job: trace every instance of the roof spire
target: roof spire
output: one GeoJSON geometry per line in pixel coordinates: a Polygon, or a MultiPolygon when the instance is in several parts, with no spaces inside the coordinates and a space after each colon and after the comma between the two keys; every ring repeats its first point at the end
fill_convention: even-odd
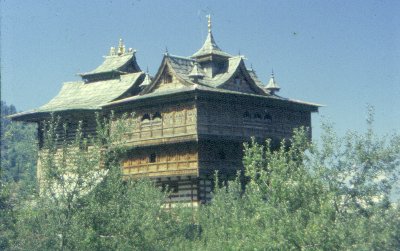
{"type": "Polygon", "coordinates": [[[206,39],[202,47],[195,53],[190,57],[195,58],[204,57],[210,55],[214,55],[226,58],[228,58],[232,57],[231,55],[227,53],[222,51],[218,46],[215,41],[212,32],[212,27],[211,16],[210,14],[206,16],[208,20],[208,34],[206,39]]]}
{"type": "Polygon", "coordinates": [[[276,83],[274,75],[274,71],[272,70],[270,79],[266,87],[265,88],[269,91],[271,95],[273,95],[280,90],[280,88],[278,84],[276,83]]]}
{"type": "Polygon", "coordinates": [[[211,18],[211,14],[209,14],[207,15],[208,21],[208,33],[211,33],[212,27],[211,18]]]}

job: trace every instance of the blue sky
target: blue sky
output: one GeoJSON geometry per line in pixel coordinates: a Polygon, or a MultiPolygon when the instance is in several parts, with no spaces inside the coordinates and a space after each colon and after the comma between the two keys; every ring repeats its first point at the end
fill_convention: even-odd
{"type": "Polygon", "coordinates": [[[319,125],[322,117],[334,122],[337,131],[342,134],[347,130],[361,130],[365,128],[366,104],[375,106],[376,119],[375,128],[380,135],[400,129],[400,14],[400,1],[374,1],[370,0],[338,1],[190,1],[119,1],[115,0],[105,1],[1,0],[1,78],[2,100],[14,105],[20,110],[28,110],[44,104],[57,94],[63,82],[78,80],[76,73],[92,70],[102,62],[102,56],[108,53],[110,46],[116,46],[119,38],[123,38],[127,47],[136,48],[138,63],[144,71],[148,67],[151,74],[156,74],[166,47],[171,54],[189,56],[200,48],[205,38],[207,30],[206,14],[211,13],[213,21],[213,34],[220,48],[229,53],[245,55],[248,68],[252,65],[262,82],[267,82],[272,68],[281,87],[281,96],[324,104],[319,113],[313,116],[313,129],[317,138],[320,132],[319,125]]]}

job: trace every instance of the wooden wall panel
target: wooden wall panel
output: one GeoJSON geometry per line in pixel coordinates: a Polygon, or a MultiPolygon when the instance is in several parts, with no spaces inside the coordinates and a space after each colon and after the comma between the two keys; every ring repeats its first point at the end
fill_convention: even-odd
{"type": "Polygon", "coordinates": [[[155,145],[178,142],[192,141],[197,139],[197,110],[194,104],[189,104],[173,105],[165,107],[156,107],[138,110],[136,111],[134,117],[129,119],[132,120],[130,127],[126,133],[126,140],[129,145],[142,146],[155,145]],[[156,116],[157,113],[160,117],[156,116]]]}
{"type": "Polygon", "coordinates": [[[310,112],[305,112],[273,107],[258,105],[235,103],[208,101],[202,101],[198,103],[198,131],[199,137],[209,135],[213,135],[228,139],[235,139],[245,141],[249,140],[253,136],[260,139],[271,138],[279,141],[284,138],[289,139],[292,135],[294,129],[302,126],[311,127],[311,117],[310,112]]]}
{"type": "Polygon", "coordinates": [[[179,175],[198,175],[198,154],[196,145],[192,144],[183,144],[178,146],[166,146],[155,148],[138,149],[130,152],[126,158],[122,161],[123,173],[124,175],[133,176],[144,176],[155,177],[179,175]]]}

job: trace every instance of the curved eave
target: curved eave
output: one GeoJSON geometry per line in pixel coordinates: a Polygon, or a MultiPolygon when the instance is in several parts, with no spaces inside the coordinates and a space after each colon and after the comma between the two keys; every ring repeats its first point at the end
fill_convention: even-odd
{"type": "Polygon", "coordinates": [[[76,82],[65,83],[58,94],[47,103],[39,108],[29,111],[20,113],[10,116],[11,119],[21,121],[29,121],[31,122],[38,121],[49,116],[49,114],[56,113],[81,112],[85,111],[92,112],[100,110],[103,105],[121,98],[133,92],[135,88],[139,88],[140,83],[143,81],[145,73],[143,71],[138,73],[133,73],[125,75],[121,83],[121,80],[113,80],[101,81],[94,83],[86,84],[80,81],[76,82]],[[120,84],[120,86],[115,86],[115,84],[120,84]]]}
{"type": "Polygon", "coordinates": [[[52,115],[59,116],[57,115],[68,114],[76,114],[77,112],[82,113],[88,113],[101,112],[101,107],[97,107],[99,108],[89,109],[68,109],[52,111],[40,111],[34,110],[23,112],[18,113],[7,116],[7,118],[12,119],[10,120],[15,121],[28,122],[37,123],[45,119],[49,119],[52,115]]]}
{"type": "Polygon", "coordinates": [[[129,104],[128,107],[139,106],[153,105],[158,102],[175,102],[182,99],[208,97],[224,100],[229,100],[241,103],[258,102],[267,102],[269,106],[286,107],[295,110],[299,110],[311,112],[318,112],[318,108],[322,105],[301,101],[282,98],[278,96],[272,95],[267,96],[263,95],[245,93],[209,87],[198,85],[193,85],[193,86],[157,93],[152,93],[141,96],[136,96],[111,102],[102,107],[107,110],[113,110],[113,108],[117,108],[122,109],[129,104]]]}

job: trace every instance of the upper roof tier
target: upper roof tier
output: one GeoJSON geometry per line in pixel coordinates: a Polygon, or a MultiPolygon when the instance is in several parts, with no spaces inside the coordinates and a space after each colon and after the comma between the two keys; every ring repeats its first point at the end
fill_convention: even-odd
{"type": "Polygon", "coordinates": [[[195,58],[199,58],[211,55],[214,55],[228,58],[233,56],[221,50],[216,43],[213,36],[211,29],[211,17],[212,16],[208,15],[208,34],[206,39],[202,47],[195,53],[190,57],[195,58]]]}
{"type": "Polygon", "coordinates": [[[85,82],[99,81],[97,80],[111,79],[123,74],[132,73],[141,71],[136,61],[135,54],[135,50],[131,49],[131,48],[127,51],[125,51],[125,46],[123,43],[122,39],[120,39],[119,44],[117,52],[114,47],[111,47],[109,55],[105,56],[104,62],[94,70],[84,73],[79,74],[85,82]]]}

